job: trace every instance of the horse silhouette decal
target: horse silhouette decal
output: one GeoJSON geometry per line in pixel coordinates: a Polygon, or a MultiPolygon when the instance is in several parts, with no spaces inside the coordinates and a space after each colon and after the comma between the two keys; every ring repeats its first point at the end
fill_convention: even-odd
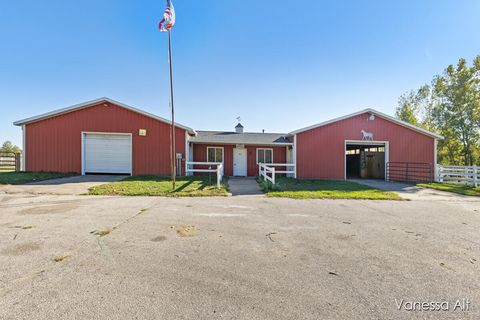
{"type": "Polygon", "coordinates": [[[363,134],[362,140],[366,140],[373,141],[373,134],[372,132],[368,132],[364,130],[361,130],[362,136],[363,134]]]}

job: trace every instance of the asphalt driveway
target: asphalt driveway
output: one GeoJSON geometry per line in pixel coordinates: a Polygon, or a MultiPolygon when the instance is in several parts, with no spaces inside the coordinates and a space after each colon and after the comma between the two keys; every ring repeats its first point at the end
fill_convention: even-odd
{"type": "Polygon", "coordinates": [[[474,202],[480,202],[480,197],[470,196],[427,188],[420,187],[415,185],[399,182],[388,182],[383,180],[357,179],[353,179],[349,180],[352,181],[382,190],[395,192],[405,199],[417,201],[445,201],[474,202]]]}
{"type": "Polygon", "coordinates": [[[171,198],[64,196],[21,194],[0,194],[0,319],[319,319],[480,319],[480,205],[476,202],[427,201],[371,201],[271,199],[263,197],[200,198],[171,198]],[[452,305],[450,311],[407,311],[396,306],[403,300],[408,302],[423,301],[447,301],[452,305]],[[468,310],[452,310],[457,299],[466,299],[470,302],[468,310]],[[113,230],[102,238],[90,232],[113,230]]]}
{"type": "Polygon", "coordinates": [[[71,177],[41,181],[31,183],[22,185],[12,185],[0,186],[0,193],[15,194],[45,194],[68,195],[75,195],[86,194],[89,188],[106,183],[117,181],[124,179],[127,176],[115,175],[86,175],[80,176],[81,175],[71,177]]]}

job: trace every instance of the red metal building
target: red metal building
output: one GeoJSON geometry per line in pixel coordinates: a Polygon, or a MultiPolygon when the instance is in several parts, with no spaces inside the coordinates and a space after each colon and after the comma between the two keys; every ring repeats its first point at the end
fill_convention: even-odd
{"type": "Polygon", "coordinates": [[[354,178],[380,178],[385,179],[387,175],[387,165],[392,164],[398,164],[398,167],[410,164],[411,168],[418,167],[432,168],[436,163],[436,150],[437,140],[443,137],[386,115],[372,109],[367,109],[356,113],[291,132],[290,135],[294,137],[295,147],[296,176],[301,179],[347,179],[350,173],[354,178]],[[380,171],[378,176],[374,176],[376,168],[380,171]],[[367,168],[371,163],[374,168],[367,168]]]}
{"type": "MultiPolygon", "coordinates": [[[[415,167],[421,165],[432,169],[436,163],[436,143],[440,136],[371,109],[362,111],[285,134],[279,133],[257,133],[243,132],[243,126],[239,123],[233,132],[209,131],[197,131],[176,123],[176,153],[179,175],[192,174],[193,163],[208,163],[196,165],[198,169],[208,169],[214,163],[223,163],[223,173],[228,176],[254,176],[258,174],[258,163],[276,165],[279,172],[287,169],[280,164],[290,164],[289,175],[302,179],[326,179],[368,178],[387,179],[393,163],[415,167]]],[[[74,172],[79,174],[94,173],[117,173],[137,175],[170,175],[170,124],[167,120],[112,100],[103,98],[16,122],[17,126],[22,126],[24,135],[24,168],[28,171],[74,172]]]]}
{"type": "MultiPolygon", "coordinates": [[[[65,172],[71,172],[80,174],[91,173],[120,173],[136,175],[146,175],[151,174],[170,175],[170,125],[167,120],[106,98],[103,98],[20,121],[14,123],[23,127],[24,141],[24,167],[26,171],[65,172]]],[[[195,130],[181,125],[176,125],[176,152],[181,154],[185,159],[186,147],[185,140],[187,134],[195,134],[195,130]]]]}

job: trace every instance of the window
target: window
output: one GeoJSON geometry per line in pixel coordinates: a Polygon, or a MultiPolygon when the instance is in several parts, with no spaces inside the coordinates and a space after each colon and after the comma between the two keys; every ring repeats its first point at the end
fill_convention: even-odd
{"type": "Polygon", "coordinates": [[[224,149],[221,147],[207,147],[207,162],[223,163],[223,157],[224,149]]]}
{"type": "Polygon", "coordinates": [[[273,163],[273,149],[257,149],[257,164],[260,163],[273,163]]]}

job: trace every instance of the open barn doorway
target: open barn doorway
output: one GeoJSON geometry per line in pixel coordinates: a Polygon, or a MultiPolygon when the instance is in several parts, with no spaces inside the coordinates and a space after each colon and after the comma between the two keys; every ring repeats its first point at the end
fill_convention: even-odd
{"type": "Polygon", "coordinates": [[[385,180],[386,174],[386,164],[388,161],[388,143],[384,142],[364,141],[348,141],[345,145],[345,179],[380,179],[385,180]]]}

